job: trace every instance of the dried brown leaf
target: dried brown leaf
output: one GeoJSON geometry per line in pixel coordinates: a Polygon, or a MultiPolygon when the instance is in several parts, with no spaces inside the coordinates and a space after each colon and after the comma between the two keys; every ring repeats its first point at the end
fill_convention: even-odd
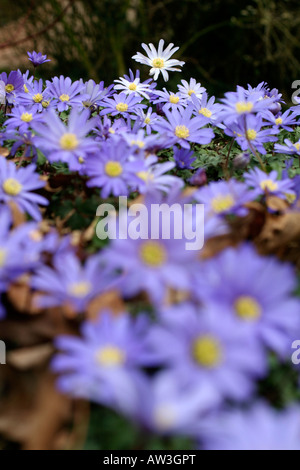
{"type": "Polygon", "coordinates": [[[288,212],[279,216],[269,214],[266,220],[264,227],[256,241],[257,245],[262,253],[271,253],[281,248],[284,249],[294,242],[299,241],[300,237],[300,212],[288,212]]]}
{"type": "Polygon", "coordinates": [[[24,275],[20,278],[9,286],[7,293],[8,298],[16,310],[20,312],[34,315],[43,312],[43,309],[38,306],[37,300],[40,295],[40,293],[32,291],[29,285],[29,276],[24,275]]]}
{"type": "Polygon", "coordinates": [[[281,198],[273,196],[270,196],[266,198],[266,204],[269,209],[274,212],[280,213],[284,213],[285,212],[289,209],[289,205],[287,201],[281,198]]]}
{"type": "Polygon", "coordinates": [[[88,306],[86,313],[87,317],[92,320],[97,318],[99,313],[104,309],[111,310],[114,314],[118,314],[126,310],[125,304],[122,299],[119,292],[116,290],[112,290],[99,296],[92,300],[88,306]]]}
{"type": "Polygon", "coordinates": [[[17,369],[21,370],[25,370],[33,368],[41,365],[48,361],[52,354],[54,350],[52,343],[48,343],[30,347],[20,348],[16,350],[10,351],[7,355],[7,363],[17,369]]]}
{"type": "Polygon", "coordinates": [[[4,158],[10,155],[10,153],[9,149],[4,147],[0,147],[0,156],[4,157],[4,158]]]}
{"type": "Polygon", "coordinates": [[[12,216],[13,224],[13,228],[15,228],[25,223],[27,219],[26,218],[26,214],[20,210],[18,205],[13,201],[9,201],[8,204],[10,207],[12,216]]]}

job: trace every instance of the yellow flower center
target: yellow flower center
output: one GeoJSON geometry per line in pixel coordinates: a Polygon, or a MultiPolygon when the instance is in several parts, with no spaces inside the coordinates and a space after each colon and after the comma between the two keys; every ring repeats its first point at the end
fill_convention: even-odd
{"type": "Polygon", "coordinates": [[[296,195],[292,193],[284,193],[287,201],[290,205],[291,204],[294,202],[295,202],[296,198],[296,195]]]}
{"type": "Polygon", "coordinates": [[[236,312],[239,317],[245,320],[254,320],[258,319],[261,315],[261,308],[258,302],[253,298],[249,296],[241,296],[235,301],[234,306],[236,312]]]}
{"type": "Polygon", "coordinates": [[[6,259],[6,251],[4,249],[0,249],[0,267],[3,267],[5,263],[6,259]]]}
{"type": "Polygon", "coordinates": [[[70,99],[69,95],[67,94],[64,94],[60,95],[59,99],[63,102],[69,101],[70,99]]]}
{"type": "Polygon", "coordinates": [[[34,95],[33,98],[34,102],[39,103],[43,101],[43,95],[40,93],[38,93],[34,95]]]}
{"type": "Polygon", "coordinates": [[[251,112],[253,108],[253,103],[249,102],[239,102],[237,103],[236,104],[236,111],[240,114],[244,113],[251,112]]]}
{"type": "Polygon", "coordinates": [[[132,82],[133,83],[130,83],[128,87],[130,89],[128,90],[135,91],[137,87],[137,85],[136,84],[132,82]]]}
{"type": "Polygon", "coordinates": [[[143,141],[139,140],[132,140],[131,143],[131,145],[137,145],[141,150],[145,145],[145,143],[143,141]]]}
{"type": "Polygon", "coordinates": [[[253,129],[248,129],[246,133],[247,138],[250,140],[255,140],[257,136],[257,132],[253,129]]]}
{"type": "Polygon", "coordinates": [[[275,119],[275,123],[276,125],[280,125],[284,122],[283,121],[281,117],[277,117],[279,118],[275,119]]]}
{"type": "Polygon", "coordinates": [[[150,240],[143,243],[140,248],[140,256],[143,262],[147,265],[151,267],[158,267],[162,265],[166,261],[167,255],[165,249],[159,242],[150,240]]]}
{"type": "Polygon", "coordinates": [[[189,129],[184,125],[177,125],[175,129],[175,135],[179,138],[185,139],[189,137],[190,133],[189,134],[189,129]]]}
{"type": "Polygon", "coordinates": [[[152,60],[152,63],[153,67],[158,68],[163,68],[164,66],[164,60],[161,58],[156,58],[152,60]]]}
{"type": "Polygon", "coordinates": [[[29,91],[27,86],[26,85],[25,83],[23,86],[23,88],[25,93],[28,93],[29,91]]]}
{"type": "Polygon", "coordinates": [[[123,351],[118,348],[114,346],[107,346],[97,351],[96,355],[96,359],[98,363],[102,366],[109,367],[113,367],[122,365],[125,361],[125,355],[123,351]]]}
{"type": "Polygon", "coordinates": [[[188,95],[191,96],[194,92],[195,94],[195,91],[191,89],[188,91],[188,95]]]}
{"type": "Polygon", "coordinates": [[[81,281],[73,283],[72,283],[68,289],[68,293],[73,296],[80,298],[84,297],[91,292],[92,288],[92,286],[90,282],[86,281],[81,281]]]}
{"type": "Polygon", "coordinates": [[[210,335],[204,335],[199,337],[194,341],[192,350],[193,356],[197,363],[198,363],[202,366],[209,368],[215,367],[219,363],[221,359],[221,352],[222,354],[221,347],[219,341],[210,335]]]}
{"type": "Polygon", "coordinates": [[[109,129],[109,133],[114,134],[115,134],[115,130],[114,129],[110,127],[109,129]]]}
{"type": "Polygon", "coordinates": [[[9,178],[4,181],[2,186],[4,191],[9,195],[14,196],[18,195],[21,192],[22,188],[22,184],[19,183],[16,179],[12,178],[9,178]]]}
{"type": "Polygon", "coordinates": [[[125,103],[121,102],[117,104],[116,107],[117,111],[122,112],[126,112],[128,109],[128,105],[125,103]]]}
{"type": "Polygon", "coordinates": [[[105,165],[105,172],[108,176],[112,177],[116,177],[123,173],[123,169],[120,163],[116,161],[108,161],[105,165]]]}
{"type": "Polygon", "coordinates": [[[298,152],[300,149],[300,142],[296,143],[295,142],[294,146],[298,152]]]}
{"type": "Polygon", "coordinates": [[[199,114],[201,114],[206,117],[209,118],[212,116],[212,112],[208,109],[204,107],[199,110],[199,114]]]}
{"type": "Polygon", "coordinates": [[[47,108],[49,106],[50,102],[51,101],[45,100],[43,101],[42,102],[42,106],[43,108],[47,108]]]}
{"type": "Polygon", "coordinates": [[[22,112],[21,119],[22,121],[27,122],[31,122],[33,118],[32,114],[27,112],[23,113],[22,112]]]}
{"type": "Polygon", "coordinates": [[[149,124],[151,121],[149,117],[146,117],[144,121],[146,124],[149,124]]]}
{"type": "Polygon", "coordinates": [[[177,104],[179,101],[179,97],[175,95],[170,95],[169,100],[169,102],[173,104],[177,104]]]}
{"type": "Polygon", "coordinates": [[[80,156],[78,159],[78,162],[81,164],[83,164],[85,160],[84,159],[84,158],[80,156]]]}
{"type": "Polygon", "coordinates": [[[212,199],[211,205],[215,213],[221,213],[230,209],[230,208],[234,206],[235,202],[235,201],[232,195],[229,194],[224,196],[223,195],[219,195],[212,199]]]}
{"type": "Polygon", "coordinates": [[[79,143],[79,142],[75,134],[71,133],[64,133],[60,139],[60,145],[63,150],[74,150],[78,147],[79,143]]]}
{"type": "Polygon", "coordinates": [[[149,180],[153,180],[154,176],[154,175],[146,171],[139,171],[141,172],[137,172],[136,175],[144,181],[147,182],[149,180]]]}
{"type": "Polygon", "coordinates": [[[278,188],[278,184],[272,180],[271,179],[267,179],[260,182],[260,185],[263,190],[268,190],[272,192],[277,190],[278,188]]]}
{"type": "Polygon", "coordinates": [[[13,91],[14,89],[14,85],[10,84],[7,84],[5,87],[6,92],[9,93],[13,91]]]}

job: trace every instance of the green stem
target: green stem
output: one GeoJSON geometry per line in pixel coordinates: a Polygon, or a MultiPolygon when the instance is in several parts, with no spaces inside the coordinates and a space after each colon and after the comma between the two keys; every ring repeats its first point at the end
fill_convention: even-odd
{"type": "Polygon", "coordinates": [[[228,180],[230,177],[228,169],[229,159],[230,154],[234,141],[234,137],[231,141],[226,158],[224,168],[224,172],[226,180],[228,180]]]}

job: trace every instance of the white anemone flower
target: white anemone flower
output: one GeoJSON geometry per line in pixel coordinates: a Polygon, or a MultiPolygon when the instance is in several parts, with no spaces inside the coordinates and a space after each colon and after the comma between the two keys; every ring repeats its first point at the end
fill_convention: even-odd
{"type": "Polygon", "coordinates": [[[143,98],[149,99],[149,90],[152,94],[152,91],[149,84],[141,83],[140,82],[140,78],[136,78],[132,81],[127,80],[123,77],[119,77],[119,79],[113,80],[118,84],[114,86],[114,89],[119,90],[127,94],[135,93],[133,94],[138,95],[145,97],[143,98]]]}
{"type": "Polygon", "coordinates": [[[202,96],[202,95],[206,90],[207,89],[203,87],[202,88],[201,83],[197,83],[195,79],[191,78],[189,83],[185,80],[181,80],[182,85],[177,85],[180,93],[179,93],[182,97],[190,100],[191,99],[191,95],[194,94],[197,98],[201,100],[202,96]]]}
{"type": "Polygon", "coordinates": [[[181,72],[182,71],[174,66],[183,66],[185,62],[170,58],[180,47],[174,47],[173,49],[174,44],[170,43],[165,50],[163,50],[164,42],[163,38],[159,42],[157,51],[152,43],[148,45],[142,43],[142,46],[148,55],[146,56],[138,52],[132,58],[138,62],[147,65],[151,67],[149,74],[154,76],[154,80],[157,80],[160,72],[161,72],[165,81],[168,81],[169,76],[167,71],[177,71],[181,72]]]}

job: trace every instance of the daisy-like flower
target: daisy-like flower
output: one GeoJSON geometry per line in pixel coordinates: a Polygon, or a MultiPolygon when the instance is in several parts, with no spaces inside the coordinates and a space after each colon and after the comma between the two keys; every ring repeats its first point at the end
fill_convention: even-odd
{"type": "Polygon", "coordinates": [[[200,446],[201,450],[281,450],[300,450],[300,409],[298,403],[291,404],[286,408],[282,410],[275,409],[268,404],[262,401],[257,401],[248,409],[239,409],[231,410],[227,409],[221,413],[210,415],[203,419],[199,426],[199,432],[200,446]]]}
{"type": "Polygon", "coordinates": [[[176,109],[182,111],[183,111],[186,106],[186,99],[182,97],[179,93],[180,92],[174,93],[170,92],[165,89],[167,88],[163,88],[163,92],[159,90],[155,92],[158,97],[153,102],[153,104],[159,104],[159,103],[163,104],[162,109],[163,111],[176,109]]]}
{"type": "Polygon", "coordinates": [[[14,129],[18,129],[20,133],[27,132],[34,122],[42,121],[42,116],[37,110],[33,108],[29,109],[22,106],[17,106],[19,107],[14,107],[12,111],[8,116],[11,116],[3,124],[7,126],[7,130],[14,129]]]}
{"type": "Polygon", "coordinates": [[[104,88],[104,82],[102,81],[98,84],[96,84],[94,80],[90,79],[85,84],[85,86],[81,93],[85,96],[84,97],[83,106],[88,108],[94,105],[99,105],[99,104],[104,97],[110,96],[113,85],[108,86],[110,87],[104,88]]]}
{"type": "Polygon", "coordinates": [[[51,98],[47,91],[47,87],[44,91],[43,82],[41,78],[40,80],[36,80],[31,83],[25,84],[23,91],[18,97],[18,105],[31,106],[39,111],[43,111],[50,106],[48,105],[53,106],[54,102],[51,101],[51,98]]]}
{"type": "Polygon", "coordinates": [[[293,267],[289,264],[280,262],[273,256],[263,257],[258,255],[255,249],[249,244],[243,244],[237,248],[228,248],[213,258],[202,263],[199,270],[195,271],[194,280],[191,285],[195,296],[203,304],[217,303],[220,307],[223,316],[230,315],[235,321],[238,327],[242,332],[247,331],[248,338],[255,340],[260,348],[269,349],[284,357],[288,357],[291,352],[291,345],[299,329],[299,320],[300,302],[292,294],[296,287],[297,281],[293,267]]]}
{"type": "Polygon", "coordinates": [[[300,156],[300,140],[295,143],[291,142],[289,139],[285,139],[284,141],[285,145],[281,144],[275,144],[275,146],[274,148],[276,153],[280,153],[292,155],[296,155],[300,156]]]}
{"type": "Polygon", "coordinates": [[[293,113],[288,109],[288,110],[283,113],[284,114],[279,113],[278,115],[273,115],[275,114],[270,111],[265,111],[261,113],[262,117],[268,122],[266,123],[273,125],[275,129],[279,129],[282,128],[290,132],[294,132],[292,127],[289,127],[297,124],[296,118],[297,114],[293,113]]]}
{"type": "Polygon", "coordinates": [[[248,337],[247,332],[240,329],[229,315],[223,315],[222,305],[212,305],[202,310],[191,303],[184,303],[161,312],[159,324],[152,327],[149,332],[149,346],[153,355],[153,360],[157,359],[157,366],[166,365],[177,374],[181,381],[191,383],[197,390],[205,382],[217,391],[221,400],[227,398],[242,400],[251,396],[255,385],[255,378],[261,378],[267,371],[267,356],[257,345],[253,339],[248,337]]]}
{"type": "Polygon", "coordinates": [[[192,96],[192,95],[200,99],[202,98],[202,94],[207,90],[205,88],[201,86],[201,84],[196,82],[195,78],[191,78],[189,83],[185,80],[181,80],[182,85],[177,85],[178,88],[181,96],[185,99],[190,100],[192,96]]]}
{"type": "Polygon", "coordinates": [[[20,71],[11,71],[7,77],[7,72],[2,72],[0,75],[0,80],[4,82],[6,94],[6,99],[7,103],[11,104],[15,102],[17,95],[21,92],[23,87],[24,81],[23,77],[20,71]]]}
{"type": "Polygon", "coordinates": [[[72,83],[71,79],[68,77],[65,78],[62,74],[60,77],[54,77],[51,82],[46,80],[47,90],[49,95],[54,101],[59,112],[65,111],[69,109],[69,107],[77,106],[82,107],[84,99],[88,99],[89,95],[84,96],[82,93],[85,87],[82,81],[76,81],[72,83]]]}
{"type": "Polygon", "coordinates": [[[31,54],[31,52],[27,52],[28,58],[32,63],[34,66],[35,67],[36,67],[42,64],[50,61],[50,59],[47,59],[47,55],[44,55],[40,52],[36,53],[38,52],[33,51],[31,54]]]}
{"type": "Polygon", "coordinates": [[[44,122],[34,124],[34,129],[38,135],[35,139],[35,143],[46,155],[50,162],[59,161],[67,163],[72,171],[77,171],[81,169],[82,165],[85,161],[87,154],[98,150],[98,144],[91,138],[86,136],[93,127],[94,123],[93,120],[88,120],[90,113],[86,109],[79,113],[77,109],[72,109],[69,118],[67,126],[62,122],[57,114],[53,110],[49,110],[44,116],[44,122]]]}
{"type": "Polygon", "coordinates": [[[128,147],[124,145],[124,141],[117,137],[104,141],[98,154],[92,155],[86,161],[85,172],[89,179],[86,186],[93,187],[97,187],[101,188],[101,195],[103,198],[108,197],[111,193],[115,196],[126,196],[129,192],[129,187],[136,187],[139,181],[136,171],[144,169],[143,161],[130,160],[131,151],[128,147]]]}
{"type": "Polygon", "coordinates": [[[208,98],[208,93],[204,92],[200,100],[195,93],[191,95],[191,100],[194,106],[194,114],[204,116],[209,124],[217,124],[219,113],[222,108],[221,104],[215,103],[215,96],[208,98]]]}
{"type": "Polygon", "coordinates": [[[136,388],[134,378],[139,372],[139,367],[148,365],[147,350],[145,343],[145,337],[148,327],[148,320],[145,315],[132,318],[128,313],[122,312],[117,316],[108,311],[102,311],[96,321],[85,321],[81,327],[81,337],[63,335],[56,338],[55,344],[61,351],[52,362],[52,368],[55,372],[60,374],[57,384],[60,391],[74,396],[88,398],[102,404],[126,411],[132,411],[136,406],[136,388]]]}
{"type": "Polygon", "coordinates": [[[68,253],[61,256],[56,256],[53,261],[54,269],[47,266],[43,266],[37,269],[31,281],[32,287],[43,292],[37,301],[39,305],[46,308],[54,306],[67,305],[76,313],[83,313],[86,307],[92,299],[105,290],[115,285],[115,278],[105,273],[101,266],[97,256],[90,256],[83,266],[74,253],[68,253]]]}
{"type": "Polygon", "coordinates": [[[263,144],[267,142],[273,142],[277,141],[277,137],[273,134],[279,133],[278,128],[276,129],[272,128],[262,129],[263,124],[262,120],[262,116],[258,115],[250,115],[238,118],[237,121],[232,123],[224,130],[225,134],[234,137],[240,146],[242,150],[249,150],[254,154],[256,149],[262,154],[267,154],[266,150],[263,144]]]}
{"type": "Polygon", "coordinates": [[[150,107],[146,112],[142,109],[138,109],[136,112],[136,116],[132,116],[132,119],[138,119],[140,120],[139,125],[142,127],[146,127],[146,130],[147,134],[151,134],[152,130],[152,126],[154,122],[158,119],[158,115],[154,112],[152,112],[152,107],[150,107]]]}
{"type": "Polygon", "coordinates": [[[148,45],[142,43],[142,46],[148,56],[143,55],[139,52],[131,57],[135,60],[140,63],[147,65],[151,67],[149,74],[153,76],[154,80],[157,80],[160,73],[161,72],[165,81],[168,81],[169,78],[168,71],[182,71],[176,66],[183,66],[185,62],[170,58],[180,47],[172,47],[175,45],[171,42],[164,51],[163,49],[164,45],[164,41],[162,38],[159,42],[157,51],[152,43],[148,45]]]}
{"type": "Polygon", "coordinates": [[[245,203],[253,200],[256,196],[249,191],[246,184],[233,180],[226,181],[210,182],[208,185],[201,188],[194,194],[194,198],[199,202],[205,205],[205,210],[206,214],[211,215],[225,216],[230,214],[234,214],[238,216],[244,216],[249,212],[244,206],[245,203]]]}
{"type": "Polygon", "coordinates": [[[127,95],[126,93],[122,92],[123,93],[113,95],[112,98],[105,98],[101,104],[104,108],[100,113],[100,115],[111,114],[113,117],[119,114],[125,117],[129,116],[131,112],[132,113],[136,113],[137,109],[141,109],[147,107],[141,103],[143,97],[132,94],[127,95]]]}
{"type": "Polygon", "coordinates": [[[149,79],[144,82],[140,82],[140,73],[138,70],[135,77],[133,73],[130,69],[129,71],[130,76],[124,74],[124,77],[118,77],[120,78],[113,81],[117,83],[114,87],[115,90],[119,90],[127,94],[132,94],[139,95],[149,100],[151,92],[153,94],[153,88],[150,84],[151,79],[149,79]]]}
{"type": "Polygon", "coordinates": [[[256,114],[257,112],[269,109],[274,102],[274,98],[270,97],[263,99],[264,97],[263,91],[254,91],[249,94],[242,86],[237,86],[237,92],[229,92],[225,93],[225,98],[221,100],[224,104],[223,103],[223,108],[220,113],[220,117],[227,126],[236,121],[239,117],[251,114],[256,114]]]}
{"type": "Polygon", "coordinates": [[[269,194],[274,195],[281,198],[286,198],[286,193],[291,194],[295,194],[293,191],[294,184],[292,180],[288,178],[282,180],[278,180],[278,174],[276,170],[272,171],[268,174],[258,168],[253,168],[249,173],[245,173],[245,182],[248,186],[253,188],[253,192],[258,196],[259,195],[269,194]]]}
{"type": "MultiPolygon", "coordinates": [[[[197,252],[193,250],[186,250],[186,239],[184,235],[180,239],[174,237],[173,228],[169,227],[171,235],[167,238],[163,237],[165,229],[164,225],[170,216],[169,211],[169,205],[162,202],[169,200],[159,192],[146,193],[145,202],[146,210],[145,218],[141,224],[141,230],[147,238],[133,239],[129,238],[123,239],[123,233],[128,233],[128,228],[134,217],[129,213],[120,215],[118,220],[119,228],[119,238],[113,239],[103,253],[103,259],[109,267],[122,271],[122,280],[120,288],[126,297],[132,297],[144,290],[156,305],[162,302],[169,286],[175,289],[190,290],[191,273],[194,269],[194,265],[197,261],[197,252]],[[152,204],[161,204],[160,209],[162,224],[159,217],[151,217],[152,204]],[[150,238],[153,233],[155,238],[150,238]]],[[[179,203],[174,206],[174,227],[181,223],[182,208],[179,203]]]]}
{"type": "Polygon", "coordinates": [[[138,384],[138,399],[135,404],[135,408],[133,418],[137,421],[143,424],[143,427],[161,435],[195,435],[199,425],[199,416],[214,409],[219,403],[219,396],[217,392],[207,381],[203,381],[197,388],[182,380],[180,375],[173,371],[163,371],[156,374],[152,380],[145,380],[138,384]]]}
{"type": "Polygon", "coordinates": [[[165,135],[169,138],[169,145],[172,145],[176,143],[180,144],[183,148],[190,149],[190,142],[201,144],[209,144],[214,136],[213,130],[209,128],[203,128],[207,123],[203,116],[198,116],[191,118],[193,111],[193,106],[188,106],[182,113],[175,109],[172,111],[167,111],[165,112],[167,120],[161,118],[153,125],[153,129],[165,135]]]}
{"type": "Polygon", "coordinates": [[[36,167],[33,163],[26,167],[17,168],[13,162],[7,161],[2,157],[0,160],[0,200],[5,202],[14,201],[22,212],[27,212],[34,220],[41,220],[41,215],[37,204],[44,205],[48,205],[48,200],[40,195],[32,192],[37,189],[41,188],[45,186],[45,182],[40,179],[39,175],[35,171],[36,167]]]}

